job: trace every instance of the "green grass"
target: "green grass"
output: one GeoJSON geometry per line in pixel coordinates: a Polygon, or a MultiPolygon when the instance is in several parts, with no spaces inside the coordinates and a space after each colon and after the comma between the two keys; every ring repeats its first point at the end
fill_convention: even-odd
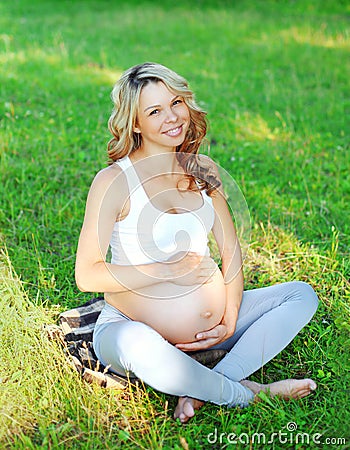
{"type": "MultiPolygon", "coordinates": [[[[18,448],[118,448],[123,440],[125,448],[202,448],[216,448],[208,443],[205,436],[214,431],[229,433],[277,432],[294,420],[299,430],[323,434],[329,437],[345,437],[349,446],[347,333],[349,288],[349,208],[350,194],[348,117],[349,113],[349,4],[344,1],[187,1],[137,2],[17,0],[0,4],[0,105],[1,229],[10,260],[22,282],[7,276],[8,258],[4,263],[4,287],[0,332],[2,339],[0,398],[1,444],[18,448]],[[294,376],[313,376],[320,388],[310,399],[291,403],[268,399],[247,410],[228,409],[208,405],[184,428],[170,419],[176,400],[148,389],[135,388],[128,393],[108,392],[81,383],[65,364],[55,344],[46,342],[40,331],[42,322],[54,320],[56,312],[86,301],[91,295],[79,293],[74,282],[74,258],[88,187],[95,173],[106,163],[107,122],[111,108],[109,93],[119,73],[130,66],[149,59],[169,66],[188,78],[210,120],[210,155],[235,178],[247,199],[253,224],[252,243],[246,263],[246,288],[251,288],[299,278],[312,283],[322,303],[312,323],[276,358],[254,376],[265,381],[294,376]],[[44,372],[44,383],[39,375],[44,372]]],[[[283,448],[308,448],[288,443],[283,448]]],[[[245,448],[243,443],[231,448],[245,448]]]]}

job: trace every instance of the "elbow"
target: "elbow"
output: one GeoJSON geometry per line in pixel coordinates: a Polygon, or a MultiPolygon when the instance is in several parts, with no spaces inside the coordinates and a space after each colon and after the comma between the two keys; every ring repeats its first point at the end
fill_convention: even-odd
{"type": "Polygon", "coordinates": [[[94,286],[92,286],[93,281],[93,277],[89,276],[90,275],[86,273],[76,269],[75,274],[75,281],[78,288],[81,292],[94,292],[94,286]]]}
{"type": "Polygon", "coordinates": [[[78,283],[76,283],[77,286],[80,292],[92,292],[92,290],[85,288],[85,287],[78,283]]]}
{"type": "Polygon", "coordinates": [[[101,273],[100,269],[101,267],[99,263],[93,264],[88,264],[76,263],[75,272],[75,278],[76,284],[78,288],[81,292],[101,292],[105,291],[103,276],[101,279],[101,273]]]}
{"type": "Polygon", "coordinates": [[[91,292],[88,287],[86,281],[81,277],[76,274],[75,278],[76,284],[78,288],[81,292],[91,292]]]}

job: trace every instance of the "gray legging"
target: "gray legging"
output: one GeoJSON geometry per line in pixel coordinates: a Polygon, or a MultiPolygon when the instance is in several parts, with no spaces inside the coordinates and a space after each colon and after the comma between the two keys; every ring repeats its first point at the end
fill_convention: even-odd
{"type": "Polygon", "coordinates": [[[97,356],[104,365],[110,365],[112,370],[122,375],[136,376],[152,387],[167,394],[178,396],[187,396],[221,405],[236,406],[246,406],[253,398],[253,392],[239,383],[261,367],[285,348],[314,314],[318,305],[317,296],[311,286],[303,282],[294,281],[244,292],[235,333],[231,338],[211,348],[228,350],[227,355],[212,369],[207,368],[168,342],[157,332],[145,324],[132,320],[107,303],[99,318],[94,333],[94,348],[97,356]]]}

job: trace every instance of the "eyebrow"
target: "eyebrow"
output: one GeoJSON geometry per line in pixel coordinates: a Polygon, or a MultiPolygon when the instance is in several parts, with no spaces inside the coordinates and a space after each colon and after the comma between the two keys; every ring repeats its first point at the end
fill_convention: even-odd
{"type": "MultiPolygon", "coordinates": [[[[144,113],[145,112],[150,109],[154,108],[161,107],[161,105],[153,105],[151,106],[150,106],[144,109],[144,113]]],[[[170,103],[171,103],[180,96],[178,95],[176,96],[172,99],[171,99],[170,103]]]]}

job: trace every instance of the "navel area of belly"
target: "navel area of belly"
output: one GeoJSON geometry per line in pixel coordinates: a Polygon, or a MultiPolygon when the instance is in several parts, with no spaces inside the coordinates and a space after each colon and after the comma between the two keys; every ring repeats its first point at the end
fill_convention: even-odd
{"type": "Polygon", "coordinates": [[[201,311],[200,316],[201,318],[208,319],[212,317],[213,313],[211,311],[207,310],[202,312],[201,311]]]}

